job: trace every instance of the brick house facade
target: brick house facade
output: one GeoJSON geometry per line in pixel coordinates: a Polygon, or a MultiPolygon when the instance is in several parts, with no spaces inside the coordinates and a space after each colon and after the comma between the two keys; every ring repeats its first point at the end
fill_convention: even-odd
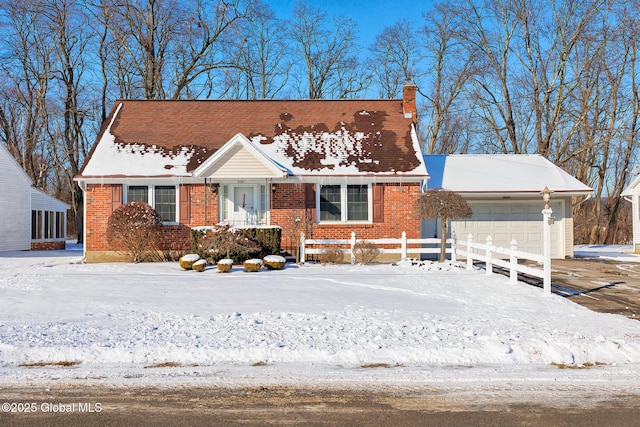
{"type": "Polygon", "coordinates": [[[397,237],[405,230],[409,238],[420,238],[420,221],[412,217],[411,206],[420,193],[422,182],[428,177],[416,135],[415,86],[406,86],[402,100],[268,101],[118,101],[106,121],[77,179],[85,194],[85,255],[87,261],[112,261],[122,259],[116,248],[110,247],[107,237],[107,222],[112,212],[121,205],[134,200],[150,203],[165,219],[162,250],[189,250],[191,228],[214,225],[221,222],[243,226],[260,225],[282,227],[283,242],[294,242],[302,232],[313,238],[345,239],[354,231],[362,239],[397,237]]]}

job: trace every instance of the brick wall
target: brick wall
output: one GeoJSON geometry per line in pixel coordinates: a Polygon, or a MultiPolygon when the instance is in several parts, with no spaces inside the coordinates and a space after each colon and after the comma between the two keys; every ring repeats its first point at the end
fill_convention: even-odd
{"type": "MultiPolygon", "coordinates": [[[[161,240],[163,244],[162,249],[179,250],[188,250],[190,246],[190,228],[194,226],[212,225],[218,223],[218,194],[213,192],[210,185],[199,184],[195,185],[189,185],[190,217],[188,221],[181,220],[179,225],[164,226],[161,240]]],[[[107,236],[108,220],[114,208],[112,197],[114,185],[99,185],[89,184],[86,190],[86,200],[87,206],[85,230],[86,234],[85,247],[87,252],[94,252],[113,251],[108,242],[107,236]]]]}
{"type": "Polygon", "coordinates": [[[400,238],[403,231],[407,233],[407,238],[420,238],[420,220],[412,217],[412,207],[414,202],[420,195],[420,184],[386,184],[384,194],[384,221],[379,223],[363,224],[315,224],[315,217],[310,218],[311,210],[305,208],[305,186],[301,184],[278,184],[276,192],[272,195],[271,218],[271,225],[280,225],[283,229],[283,240],[299,238],[301,232],[305,232],[306,237],[318,239],[346,239],[350,237],[351,232],[355,232],[358,238],[364,240],[384,238],[400,238]]]}
{"type": "Polygon", "coordinates": [[[107,222],[112,212],[112,185],[88,185],[85,193],[86,201],[86,215],[85,234],[86,232],[85,247],[85,251],[104,251],[109,250],[107,239],[107,222]]]}
{"type": "Polygon", "coordinates": [[[66,246],[66,241],[55,241],[39,242],[35,242],[31,241],[31,250],[65,250],[66,246]]]}
{"type": "MultiPolygon", "coordinates": [[[[270,225],[282,226],[283,232],[283,242],[296,241],[303,231],[308,238],[325,239],[348,239],[353,231],[359,239],[399,238],[404,230],[409,238],[420,238],[420,221],[412,216],[413,201],[420,196],[420,184],[386,184],[384,194],[384,222],[368,224],[316,224],[313,210],[305,207],[305,184],[278,184],[275,191],[271,195],[270,225]]],[[[213,192],[211,185],[195,184],[189,185],[190,215],[188,221],[181,220],[179,225],[165,227],[163,231],[163,249],[178,250],[190,250],[190,227],[217,224],[219,216],[218,192],[213,192]]],[[[85,246],[87,252],[95,252],[114,251],[108,246],[107,231],[107,224],[113,208],[112,197],[112,185],[88,185],[86,192],[87,211],[86,236],[85,246]]]]}
{"type": "Polygon", "coordinates": [[[190,222],[180,222],[190,227],[201,226],[209,226],[217,224],[219,216],[218,188],[210,185],[198,184],[188,185],[190,197],[190,222]]]}

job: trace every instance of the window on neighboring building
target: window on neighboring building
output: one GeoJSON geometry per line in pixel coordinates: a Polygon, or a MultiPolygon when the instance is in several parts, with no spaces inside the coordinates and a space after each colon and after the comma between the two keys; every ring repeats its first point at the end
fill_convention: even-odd
{"type": "Polygon", "coordinates": [[[58,212],[56,213],[57,219],[56,235],[55,237],[59,239],[61,238],[65,238],[65,213],[63,212],[58,212]]]}
{"type": "Polygon", "coordinates": [[[32,210],[31,215],[31,239],[34,240],[38,239],[38,222],[37,224],[38,211],[34,210],[32,210]]]}
{"type": "Polygon", "coordinates": [[[370,185],[321,185],[319,193],[319,201],[320,221],[335,222],[366,222],[370,220],[370,194],[370,185]]]}

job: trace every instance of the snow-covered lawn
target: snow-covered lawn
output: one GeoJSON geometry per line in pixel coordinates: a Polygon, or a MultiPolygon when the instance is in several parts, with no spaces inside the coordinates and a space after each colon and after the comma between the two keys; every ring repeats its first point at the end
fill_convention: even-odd
{"type": "Polygon", "coordinates": [[[231,386],[258,382],[301,385],[419,385],[514,382],[579,384],[617,384],[617,390],[639,393],[640,361],[640,323],[621,316],[595,313],[559,296],[543,297],[542,290],[525,284],[509,285],[508,278],[454,267],[446,271],[408,264],[363,266],[287,265],[286,270],[246,273],[237,265],[231,273],[220,274],[212,267],[201,273],[181,270],[178,263],[111,264],[81,264],[82,252],[77,249],[57,252],[0,253],[0,386],[21,386],[51,382],[156,385],[186,384],[231,386]]]}

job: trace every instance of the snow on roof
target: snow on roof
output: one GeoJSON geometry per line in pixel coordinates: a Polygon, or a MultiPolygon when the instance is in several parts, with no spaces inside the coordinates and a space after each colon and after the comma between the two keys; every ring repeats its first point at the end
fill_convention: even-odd
{"type": "Polygon", "coordinates": [[[628,197],[633,195],[636,188],[640,182],[640,175],[636,175],[638,176],[633,177],[629,185],[625,188],[621,194],[622,197],[628,197]]]}
{"type": "Polygon", "coordinates": [[[427,175],[413,121],[404,117],[401,100],[333,100],[261,101],[155,101],[124,100],[116,103],[80,173],[80,179],[122,176],[136,177],[189,176],[239,133],[247,137],[255,147],[292,175],[360,175],[413,176],[422,179],[427,175]]]}
{"type": "Polygon", "coordinates": [[[555,192],[578,193],[584,194],[591,193],[592,189],[564,171],[545,158],[539,155],[521,155],[509,154],[493,155],[469,154],[467,155],[424,155],[425,163],[430,176],[428,183],[428,188],[443,188],[462,193],[496,193],[505,192],[538,193],[546,187],[555,192]]]}
{"type": "MultiPolygon", "coordinates": [[[[276,163],[285,169],[292,175],[366,175],[374,173],[382,175],[412,175],[427,176],[426,166],[421,162],[416,162],[410,170],[399,171],[390,166],[388,162],[377,155],[376,148],[381,146],[385,143],[380,138],[381,132],[369,133],[358,131],[352,131],[343,123],[341,128],[333,131],[316,131],[287,129],[272,137],[270,143],[263,143],[270,139],[262,135],[252,137],[251,142],[276,163]]],[[[413,148],[415,153],[420,153],[419,143],[413,125],[411,135],[413,148]]],[[[359,114],[369,114],[364,111],[359,114]]],[[[413,153],[407,153],[409,158],[413,153]]]]}
{"type": "Polygon", "coordinates": [[[32,209],[41,210],[46,210],[59,212],[63,212],[69,209],[70,205],[34,187],[31,187],[31,197],[32,209]]]}
{"type": "Polygon", "coordinates": [[[107,128],[96,146],[91,158],[100,159],[100,161],[87,162],[82,174],[86,176],[112,176],[116,175],[137,176],[165,176],[169,175],[180,176],[188,176],[187,167],[195,151],[190,147],[177,147],[173,150],[168,150],[164,147],[150,146],[139,144],[125,144],[117,141],[116,137],[111,131],[123,104],[120,102],[107,128]]]}

